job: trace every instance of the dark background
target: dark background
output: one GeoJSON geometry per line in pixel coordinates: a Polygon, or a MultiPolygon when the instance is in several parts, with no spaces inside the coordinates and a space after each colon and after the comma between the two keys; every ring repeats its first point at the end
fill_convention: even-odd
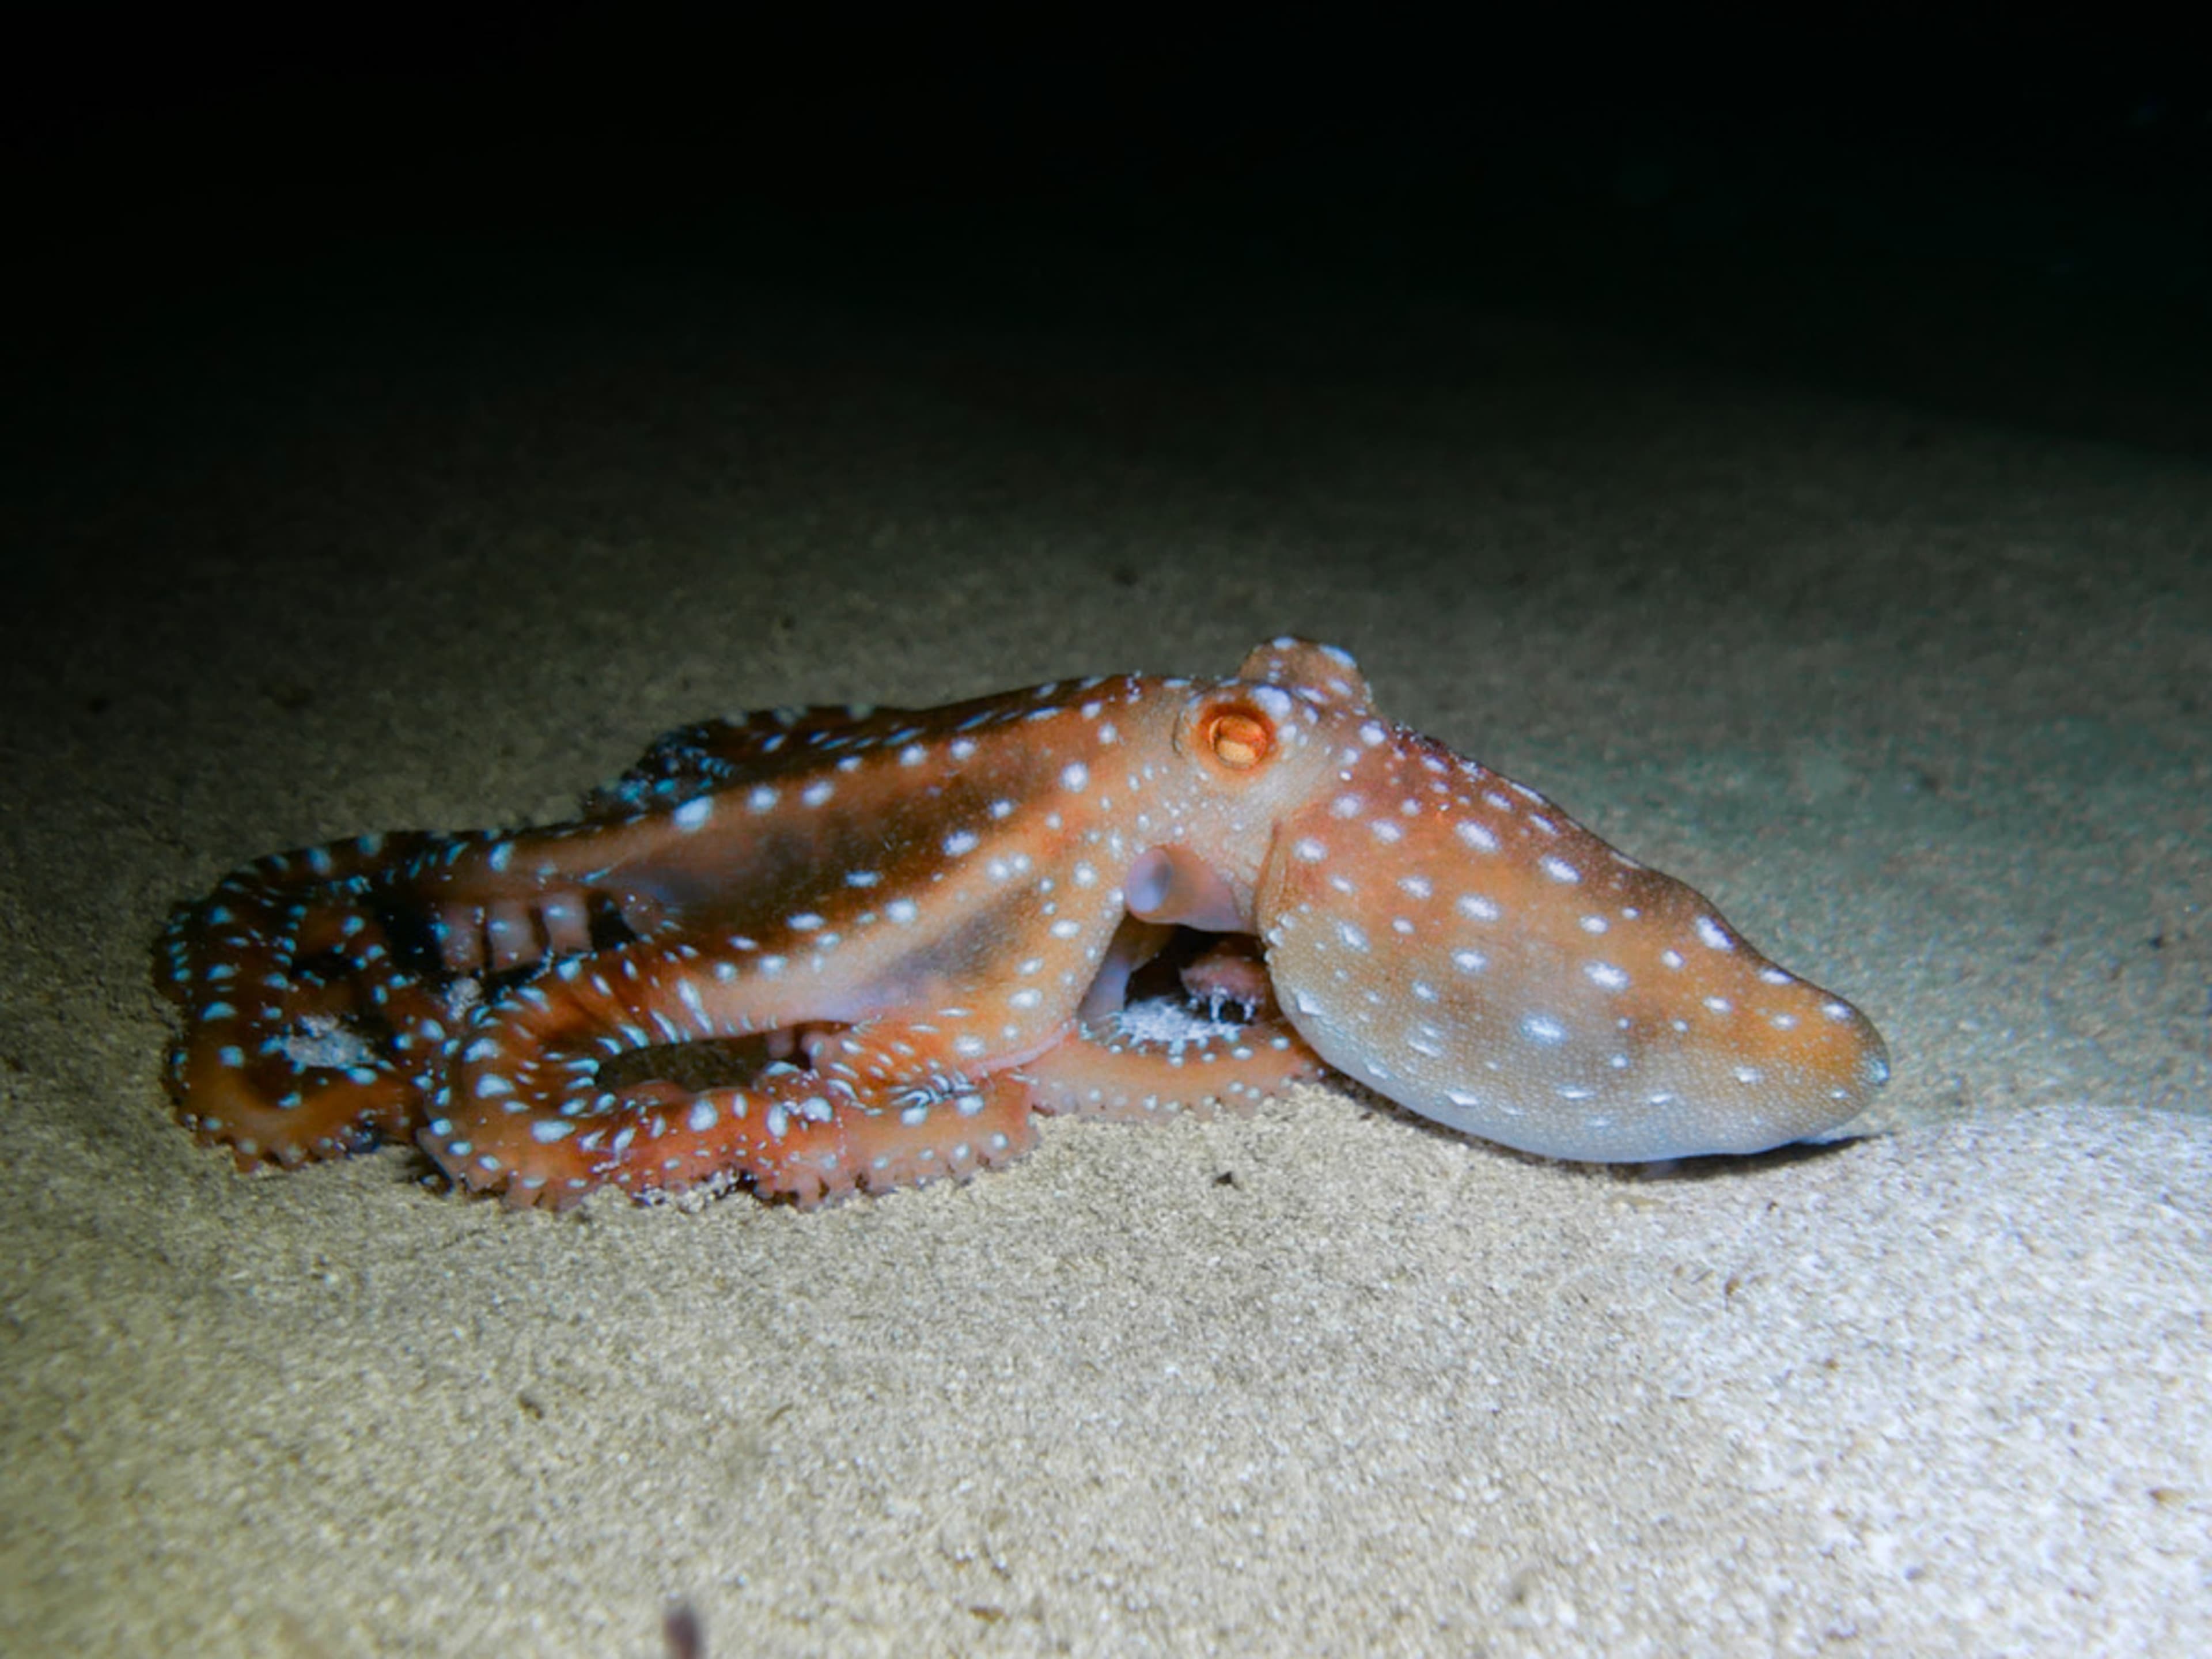
{"type": "Polygon", "coordinates": [[[1947,15],[1776,25],[1698,13],[1629,25],[1595,12],[1545,25],[1473,12],[1451,26],[1092,9],[1042,23],[726,16],[560,6],[477,8],[434,21],[366,9],[293,21],[93,19],[9,56],[0,121],[14,236],[9,450],[33,475],[113,447],[137,387],[185,348],[251,361],[350,310],[361,335],[574,320],[638,304],[710,313],[738,290],[801,292],[929,326],[965,317],[1168,343],[1198,358],[1259,350],[1295,369],[1299,351],[1424,373],[1429,307],[1503,304],[1747,368],[2087,435],[2203,453],[2212,359],[2212,74],[2181,38],[1947,15]]]}

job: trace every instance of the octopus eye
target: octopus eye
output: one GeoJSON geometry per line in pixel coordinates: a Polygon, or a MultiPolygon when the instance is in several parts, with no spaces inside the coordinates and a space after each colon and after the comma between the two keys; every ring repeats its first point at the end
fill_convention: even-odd
{"type": "Polygon", "coordinates": [[[1249,770],[1266,762],[1274,745],[1273,729],[1266,717],[1246,705],[1229,704],[1210,711],[1202,727],[1206,749],[1223,765],[1235,770],[1249,770]]]}

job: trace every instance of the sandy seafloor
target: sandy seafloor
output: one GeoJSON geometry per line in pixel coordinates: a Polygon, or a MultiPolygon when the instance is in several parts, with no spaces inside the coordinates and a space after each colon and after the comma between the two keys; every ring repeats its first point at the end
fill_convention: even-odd
{"type": "Polygon", "coordinates": [[[2206,469],[2196,457],[1673,359],[1500,309],[1438,310],[1410,356],[1316,342],[1265,316],[1200,348],[898,319],[753,294],[628,290],[590,310],[443,332],[367,303],[167,340],[85,389],[68,465],[26,474],[19,520],[46,567],[9,623],[1,898],[0,1648],[13,1653],[656,1655],[668,1605],[696,1607],[716,1653],[2177,1653],[2212,1649],[2212,954],[2206,469]],[[1624,848],[1699,885],[1763,948],[1867,1008],[1896,1056],[1876,1137],[1816,1152],[1646,1173],[1543,1164],[1439,1131],[1347,1091],[1311,1087],[1249,1116],[1150,1130],[1060,1121],[1008,1172],[805,1215],[737,1196],[685,1213],[600,1200],[560,1217],[447,1196],[411,1151],[250,1180],[178,1129],[158,1080],[167,1025],[146,969],[166,909],[257,854],[372,829],[547,819],[672,725],[728,708],[854,699],[923,704],[1088,671],[1226,672],[1253,641],[1288,630],[1354,647],[1388,712],[1544,790],[1624,848]]]}

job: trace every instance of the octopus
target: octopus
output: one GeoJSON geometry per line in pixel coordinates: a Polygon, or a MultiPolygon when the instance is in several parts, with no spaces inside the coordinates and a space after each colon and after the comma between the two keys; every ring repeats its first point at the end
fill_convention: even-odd
{"type": "Polygon", "coordinates": [[[185,1127],[246,1169],[294,1166],[411,1139],[462,1189],[561,1209],[605,1187],[653,1202],[741,1187],[804,1206],[1000,1166],[1033,1145],[1036,1114],[1149,1121],[1249,1105],[1333,1072],[1449,1129],[1556,1159],[1628,1162],[1752,1152],[1826,1133],[1862,1111],[1889,1073],[1880,1035],[1850,1003],[1767,960],[1694,889],[1614,849],[1540,793],[1382,716],[1347,652],[1285,637],[1255,648],[1232,678],[1085,678],[931,709],[814,708],[734,716],[668,732],[568,823],[512,831],[369,836],[260,859],[173,914],[155,949],[157,985],[182,1012],[167,1079],[185,1127]]]}

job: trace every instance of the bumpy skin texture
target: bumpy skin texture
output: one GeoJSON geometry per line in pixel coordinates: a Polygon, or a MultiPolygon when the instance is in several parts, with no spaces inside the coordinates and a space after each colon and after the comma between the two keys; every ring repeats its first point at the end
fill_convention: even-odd
{"type": "Polygon", "coordinates": [[[1859,1112],[1888,1074],[1880,1036],[1856,1008],[1761,957],[1695,890],[1613,850],[1538,794],[1381,717],[1348,653],[1290,638],[1258,647],[1231,680],[1115,677],[1039,687],[933,710],[786,709],[672,732],[574,823],[524,832],[376,836],[259,860],[173,916],[159,947],[157,980],[185,1016],[169,1077],[185,1123],[246,1167],[297,1164],[411,1135],[458,1183],[522,1204],[569,1205],[604,1184],[647,1200],[739,1182],[803,1204],[994,1166],[1030,1145],[1033,1110],[1141,1118],[1251,1103],[1331,1066],[1413,1110],[1471,1133],[1553,1157],[1624,1161],[1759,1150],[1826,1130],[1859,1112]],[[1150,970],[1171,994],[1127,1006],[1128,983],[1165,949],[1180,975],[1150,970]]]}

